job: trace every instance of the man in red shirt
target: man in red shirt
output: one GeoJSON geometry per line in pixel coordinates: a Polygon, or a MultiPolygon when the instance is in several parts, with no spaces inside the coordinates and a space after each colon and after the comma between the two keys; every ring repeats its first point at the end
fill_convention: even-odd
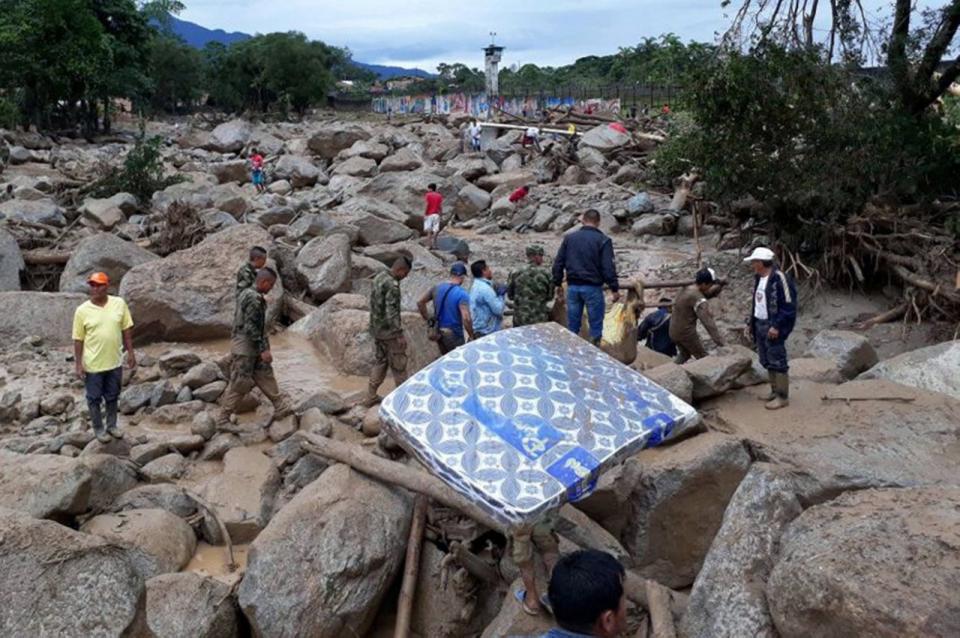
{"type": "Polygon", "coordinates": [[[526,197],[529,193],[530,187],[525,184],[517,189],[509,196],[508,200],[518,208],[520,207],[521,203],[526,197]]]}
{"type": "Polygon", "coordinates": [[[424,231],[428,237],[428,244],[431,249],[435,249],[438,235],[440,230],[440,224],[442,212],[443,196],[437,190],[436,184],[432,183],[428,185],[428,191],[425,196],[426,206],[424,216],[424,231]]]}

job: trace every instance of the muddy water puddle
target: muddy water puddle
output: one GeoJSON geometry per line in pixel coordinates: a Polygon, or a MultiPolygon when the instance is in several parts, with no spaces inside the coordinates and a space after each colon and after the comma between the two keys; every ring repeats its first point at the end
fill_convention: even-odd
{"type": "Polygon", "coordinates": [[[195,554],[183,571],[195,573],[202,576],[213,578],[231,586],[240,580],[246,568],[249,548],[247,544],[233,546],[233,556],[234,566],[231,568],[228,550],[226,546],[215,546],[199,541],[195,554]]]}

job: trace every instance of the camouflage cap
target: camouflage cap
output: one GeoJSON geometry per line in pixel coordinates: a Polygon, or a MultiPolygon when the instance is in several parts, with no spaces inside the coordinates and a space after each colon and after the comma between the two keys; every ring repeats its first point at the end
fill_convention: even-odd
{"type": "Polygon", "coordinates": [[[537,244],[533,244],[526,247],[526,256],[544,256],[544,250],[543,246],[537,244]]]}

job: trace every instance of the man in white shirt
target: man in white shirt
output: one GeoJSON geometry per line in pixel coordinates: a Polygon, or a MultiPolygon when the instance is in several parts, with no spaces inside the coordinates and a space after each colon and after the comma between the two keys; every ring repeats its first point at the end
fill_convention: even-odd
{"type": "Polygon", "coordinates": [[[477,152],[481,151],[481,144],[482,128],[478,122],[476,120],[469,128],[469,132],[471,144],[471,150],[477,152]]]}

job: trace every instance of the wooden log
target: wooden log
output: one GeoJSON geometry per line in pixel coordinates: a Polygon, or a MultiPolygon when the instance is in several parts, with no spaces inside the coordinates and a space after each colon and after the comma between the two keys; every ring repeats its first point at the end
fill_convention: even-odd
{"type": "Polygon", "coordinates": [[[652,630],[652,638],[676,638],[676,633],[673,616],[671,609],[671,601],[670,590],[651,580],[647,580],[645,584],[649,615],[651,620],[652,630]]]}
{"type": "MultiPolygon", "coordinates": [[[[628,569],[623,584],[625,594],[629,600],[645,609],[649,609],[648,599],[646,585],[647,579],[633,571],[628,569]]],[[[682,617],[686,610],[688,604],[689,596],[683,593],[669,590],[670,594],[670,608],[674,618],[678,618],[682,617]]]]}
{"type": "Polygon", "coordinates": [[[857,329],[865,329],[883,323],[888,323],[902,318],[908,312],[908,304],[904,303],[894,308],[879,314],[857,325],[857,329]]]}
{"type": "Polygon", "coordinates": [[[417,496],[408,541],[403,579],[398,602],[398,612],[394,634],[394,638],[408,638],[417,579],[418,575],[428,502],[424,495],[417,496]]]}
{"type": "Polygon", "coordinates": [[[494,585],[498,583],[499,579],[495,568],[474,554],[460,542],[455,541],[450,544],[450,552],[456,561],[473,576],[490,584],[494,585]]]}
{"type": "Polygon", "coordinates": [[[65,265],[69,260],[71,253],[64,251],[57,251],[45,249],[24,250],[22,253],[24,261],[28,266],[37,265],[65,265]]]}
{"type": "Polygon", "coordinates": [[[680,185],[675,192],[670,205],[670,210],[681,211],[685,208],[687,201],[694,185],[699,177],[695,174],[689,174],[680,177],[680,185]]]}
{"type": "Polygon", "coordinates": [[[307,433],[302,433],[308,442],[303,444],[304,449],[329,459],[346,464],[356,470],[373,478],[428,496],[432,499],[461,512],[487,527],[504,533],[508,533],[504,526],[476,505],[455,491],[440,479],[432,475],[380,457],[364,451],[353,445],[307,433]]]}

